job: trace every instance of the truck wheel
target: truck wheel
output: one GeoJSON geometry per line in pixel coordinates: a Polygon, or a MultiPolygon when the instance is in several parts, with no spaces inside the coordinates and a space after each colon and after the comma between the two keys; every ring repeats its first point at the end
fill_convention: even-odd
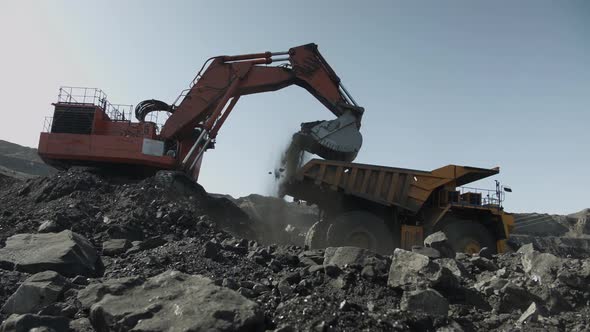
{"type": "Polygon", "coordinates": [[[494,253],[497,251],[496,242],[493,235],[491,233],[486,227],[479,223],[474,221],[454,219],[443,226],[442,230],[446,235],[450,244],[456,252],[460,252],[472,254],[477,253],[484,247],[486,247],[494,253]]]}
{"type": "Polygon", "coordinates": [[[304,244],[306,246],[310,249],[322,249],[326,247],[327,224],[322,221],[318,221],[311,226],[307,232],[305,237],[304,244]]]}
{"type": "Polygon", "coordinates": [[[329,227],[327,233],[327,241],[326,246],[338,247],[341,246],[353,246],[368,249],[375,252],[386,255],[392,254],[395,248],[393,236],[383,220],[375,215],[364,211],[351,211],[335,217],[329,221],[329,227]]]}

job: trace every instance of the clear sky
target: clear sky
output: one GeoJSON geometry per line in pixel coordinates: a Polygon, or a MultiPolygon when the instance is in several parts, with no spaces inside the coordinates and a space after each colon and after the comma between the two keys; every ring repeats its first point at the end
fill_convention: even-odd
{"type": "MultiPolygon", "coordinates": [[[[35,148],[45,115],[50,116],[59,85],[99,87],[106,91],[112,103],[135,104],[142,100],[154,98],[172,102],[209,56],[283,50],[314,41],[357,101],[366,109],[363,125],[364,145],[357,162],[430,170],[450,163],[482,167],[500,166],[502,171],[496,178],[514,188],[505,205],[508,211],[570,213],[590,206],[590,42],[590,1],[573,1],[257,1],[4,1],[0,1],[0,95],[2,101],[0,138],[35,148]]],[[[229,193],[235,196],[272,192],[273,180],[269,173],[292,133],[298,130],[300,122],[334,118],[332,114],[303,89],[293,86],[278,92],[242,97],[219,135],[217,148],[206,153],[200,181],[209,192],[229,193]]],[[[493,179],[485,179],[476,185],[493,187],[493,179]]]]}

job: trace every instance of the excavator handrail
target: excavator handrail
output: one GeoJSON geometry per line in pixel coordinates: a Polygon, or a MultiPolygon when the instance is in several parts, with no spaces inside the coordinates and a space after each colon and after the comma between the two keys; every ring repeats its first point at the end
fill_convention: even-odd
{"type": "MultiPolygon", "coordinates": [[[[211,57],[206,60],[193,79],[189,84],[189,88],[182,90],[178,97],[174,101],[171,105],[172,107],[176,107],[176,103],[182,98],[186,96],[186,92],[191,91],[192,87],[196,85],[198,81],[202,76],[202,72],[207,68],[208,63],[217,58],[222,58],[225,63],[229,63],[240,62],[240,60],[235,60],[235,58],[247,56],[252,56],[250,55],[244,55],[240,56],[219,56],[211,57]]],[[[270,57],[278,55],[287,55],[289,52],[266,52],[263,54],[270,54],[270,57]]],[[[284,61],[288,61],[288,58],[278,59],[272,60],[272,62],[284,61]]],[[[244,59],[242,61],[246,61],[249,59],[244,59]]]]}
{"type": "Polygon", "coordinates": [[[183,89],[176,99],[175,99],[171,105],[172,108],[176,107],[177,102],[182,98],[186,96],[185,92],[189,92],[192,88],[198,81],[201,76],[202,72],[210,61],[216,58],[217,57],[210,57],[210,58],[206,60],[200,69],[192,80],[189,84],[189,88],[185,89],[183,89]]]}
{"type": "Polygon", "coordinates": [[[209,62],[216,58],[217,57],[211,57],[205,61],[201,68],[193,79],[189,85],[189,89],[193,87],[197,82],[199,78],[200,78],[203,71],[209,62]]]}

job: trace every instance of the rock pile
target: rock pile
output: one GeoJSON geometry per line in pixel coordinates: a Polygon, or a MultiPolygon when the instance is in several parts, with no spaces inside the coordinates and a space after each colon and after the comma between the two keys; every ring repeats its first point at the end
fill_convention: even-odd
{"type": "Polygon", "coordinates": [[[428,237],[423,247],[415,247],[410,251],[397,249],[386,257],[354,246],[311,250],[291,245],[263,244],[248,231],[249,219],[226,200],[210,197],[198,186],[182,182],[166,173],[138,182],[109,179],[90,173],[70,172],[46,179],[13,184],[0,189],[0,228],[4,248],[0,250],[0,302],[3,322],[0,331],[26,331],[39,327],[44,331],[117,331],[129,330],[170,331],[173,326],[178,330],[249,331],[456,331],[583,330],[590,326],[590,259],[561,257],[539,251],[532,245],[523,246],[518,252],[501,255],[469,255],[450,252],[443,233],[428,237]],[[22,255],[27,243],[43,247],[28,247],[32,254],[22,255]],[[38,229],[48,221],[56,223],[38,229]]]}
{"type": "Polygon", "coordinates": [[[58,272],[65,276],[73,277],[77,275],[94,276],[97,274],[97,266],[98,258],[97,251],[89,241],[80,235],[67,230],[57,233],[33,234],[19,234],[9,237],[4,248],[0,249],[0,265],[6,268],[24,272],[33,273],[50,270],[58,272]]]}
{"type": "Polygon", "coordinates": [[[19,233],[72,231],[83,236],[96,246],[109,239],[127,239],[131,241],[141,241],[151,237],[163,235],[179,238],[198,233],[198,226],[194,219],[199,218],[205,223],[214,223],[220,228],[235,234],[254,239],[256,235],[251,228],[252,224],[247,215],[227,199],[213,197],[207,194],[204,189],[180,174],[173,172],[160,172],[154,177],[139,181],[92,173],[86,170],[77,169],[49,177],[12,182],[5,186],[0,187],[0,243],[3,244],[8,237],[19,233]]]}

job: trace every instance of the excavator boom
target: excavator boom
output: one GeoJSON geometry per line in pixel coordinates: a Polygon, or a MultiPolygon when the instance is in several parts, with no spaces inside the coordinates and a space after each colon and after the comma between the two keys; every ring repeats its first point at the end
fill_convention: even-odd
{"type": "Polygon", "coordinates": [[[204,123],[206,127],[216,122],[230,98],[234,98],[245,95],[264,92],[275,91],[294,84],[305,88],[327,108],[337,116],[341,116],[346,110],[351,110],[358,119],[359,125],[363,110],[354,101],[342,86],[339,78],[318,51],[315,43],[292,48],[287,52],[272,52],[235,56],[223,56],[212,58],[211,64],[196,76],[191,87],[164,126],[161,134],[163,138],[168,139],[175,137],[180,137],[193,129],[197,124],[204,123]],[[276,62],[284,64],[280,66],[266,66],[276,62]]]}

